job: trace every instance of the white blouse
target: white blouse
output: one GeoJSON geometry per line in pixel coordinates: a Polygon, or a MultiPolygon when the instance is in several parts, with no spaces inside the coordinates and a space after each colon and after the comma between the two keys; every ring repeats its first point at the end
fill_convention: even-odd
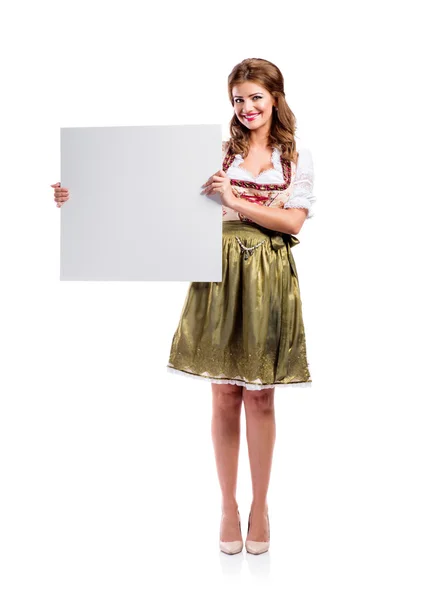
{"type": "MultiPolygon", "coordinates": [[[[302,148],[297,150],[299,154],[293,184],[293,191],[287,202],[286,201],[283,208],[304,208],[308,209],[307,219],[314,216],[313,205],[317,198],[313,195],[314,175],[314,167],[311,153],[308,148],[302,148]]],[[[227,176],[232,179],[239,179],[260,184],[269,183],[284,183],[284,179],[280,155],[280,151],[274,146],[271,159],[273,168],[262,171],[256,178],[252,173],[240,166],[244,159],[241,154],[236,154],[234,159],[231,165],[226,172],[227,176]]]]}

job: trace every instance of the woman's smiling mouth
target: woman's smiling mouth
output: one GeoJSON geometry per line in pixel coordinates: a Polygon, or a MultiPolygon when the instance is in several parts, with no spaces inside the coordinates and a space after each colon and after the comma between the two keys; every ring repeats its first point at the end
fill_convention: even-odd
{"type": "Polygon", "coordinates": [[[247,120],[247,121],[251,121],[253,120],[261,114],[259,113],[254,113],[256,114],[248,115],[243,115],[243,118],[247,120]]]}

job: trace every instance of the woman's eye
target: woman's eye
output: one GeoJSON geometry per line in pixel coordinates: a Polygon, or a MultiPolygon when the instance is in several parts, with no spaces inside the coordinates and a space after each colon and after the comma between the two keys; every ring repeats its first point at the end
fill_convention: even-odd
{"type": "MultiPolygon", "coordinates": [[[[253,97],[253,99],[256,98],[261,99],[262,97],[257,95],[253,97]]],[[[238,97],[235,101],[237,104],[238,100],[243,100],[239,98],[238,97]]]]}

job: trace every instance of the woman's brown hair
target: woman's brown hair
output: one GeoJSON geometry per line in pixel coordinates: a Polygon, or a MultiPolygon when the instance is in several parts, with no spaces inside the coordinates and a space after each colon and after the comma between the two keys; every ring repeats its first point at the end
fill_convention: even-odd
{"type": "MultiPolygon", "coordinates": [[[[232,90],[235,85],[248,81],[254,81],[266,89],[277,101],[277,105],[273,109],[272,121],[269,136],[269,145],[277,147],[284,158],[297,162],[297,155],[295,138],[296,124],[296,118],[285,100],[284,81],[282,74],[278,67],[269,61],[258,58],[248,58],[237,64],[233,69],[228,78],[228,93],[232,106],[234,106],[234,100],[232,96],[232,90]]],[[[247,156],[250,144],[250,130],[242,124],[234,113],[230,123],[230,138],[227,149],[234,154],[239,153],[247,156]]]]}

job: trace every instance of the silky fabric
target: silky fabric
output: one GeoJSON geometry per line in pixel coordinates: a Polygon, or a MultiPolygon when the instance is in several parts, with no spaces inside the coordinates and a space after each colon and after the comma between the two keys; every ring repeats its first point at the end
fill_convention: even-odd
{"type": "Polygon", "coordinates": [[[270,387],[302,382],[311,382],[306,353],[306,343],[297,271],[291,248],[300,242],[295,236],[269,230],[255,223],[240,221],[222,221],[222,282],[190,282],[179,323],[172,340],[168,368],[218,381],[240,382],[240,385],[257,384],[270,387]]]}

